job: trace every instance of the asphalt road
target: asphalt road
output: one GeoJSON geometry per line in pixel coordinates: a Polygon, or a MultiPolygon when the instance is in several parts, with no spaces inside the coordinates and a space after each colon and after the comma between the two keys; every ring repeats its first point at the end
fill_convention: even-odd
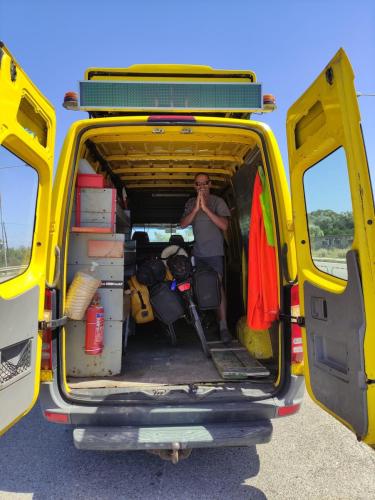
{"type": "Polygon", "coordinates": [[[357,442],[351,433],[319,409],[306,397],[304,406],[298,415],[274,421],[274,435],[271,443],[257,447],[215,450],[194,450],[190,458],[175,465],[144,452],[112,453],[78,451],[74,448],[70,430],[43,421],[39,406],[0,439],[0,499],[7,499],[166,499],[297,499],[322,498],[341,499],[375,499],[375,452],[366,446],[357,442]]]}

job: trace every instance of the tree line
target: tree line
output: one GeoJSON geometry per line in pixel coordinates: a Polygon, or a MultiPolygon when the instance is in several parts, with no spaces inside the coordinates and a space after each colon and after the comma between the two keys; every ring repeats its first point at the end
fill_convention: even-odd
{"type": "Polygon", "coordinates": [[[352,236],[354,233],[354,224],[352,212],[336,212],[332,210],[317,210],[309,213],[308,216],[308,224],[311,237],[338,236],[352,236]]]}
{"type": "Polygon", "coordinates": [[[0,268],[16,266],[28,264],[30,257],[31,248],[23,246],[13,248],[11,247],[6,249],[0,242],[0,268]]]}

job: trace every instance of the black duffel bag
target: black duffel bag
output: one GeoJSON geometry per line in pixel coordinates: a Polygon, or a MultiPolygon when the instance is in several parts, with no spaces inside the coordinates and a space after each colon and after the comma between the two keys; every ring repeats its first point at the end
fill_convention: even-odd
{"type": "Polygon", "coordinates": [[[184,255],[177,254],[172,256],[167,259],[167,264],[170,271],[172,275],[177,281],[177,282],[181,282],[187,280],[191,276],[192,268],[190,258],[184,255]]]}
{"type": "Polygon", "coordinates": [[[220,306],[221,300],[221,288],[218,273],[210,267],[199,267],[193,274],[193,289],[196,302],[199,309],[204,310],[216,309],[220,306]]]}
{"type": "Polygon", "coordinates": [[[179,294],[174,291],[170,290],[169,286],[167,282],[163,282],[155,285],[151,288],[150,295],[150,300],[155,316],[161,321],[167,325],[170,325],[176,321],[184,315],[184,309],[179,294]]]}
{"type": "Polygon", "coordinates": [[[166,269],[164,264],[162,260],[157,258],[153,258],[148,260],[147,260],[140,265],[137,270],[136,275],[138,282],[149,287],[151,287],[158,283],[164,281],[166,274],[166,269]]]}

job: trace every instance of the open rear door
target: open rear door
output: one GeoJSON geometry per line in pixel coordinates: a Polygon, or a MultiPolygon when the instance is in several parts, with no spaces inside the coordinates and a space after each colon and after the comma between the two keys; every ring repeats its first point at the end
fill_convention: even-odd
{"type": "Polygon", "coordinates": [[[42,339],[37,323],[43,319],[47,252],[52,183],[55,130],[55,113],[53,107],[31,82],[4,45],[0,41],[0,434],[4,432],[31,409],[37,398],[39,390],[42,339]]]}
{"type": "Polygon", "coordinates": [[[309,394],[319,405],[347,426],[360,438],[371,444],[375,444],[375,231],[374,207],[371,184],[363,140],[353,72],[345,52],[341,48],[316,80],[289,110],[287,118],[287,133],[294,223],[295,227],[301,312],[305,319],[304,338],[306,383],[309,394]]]}

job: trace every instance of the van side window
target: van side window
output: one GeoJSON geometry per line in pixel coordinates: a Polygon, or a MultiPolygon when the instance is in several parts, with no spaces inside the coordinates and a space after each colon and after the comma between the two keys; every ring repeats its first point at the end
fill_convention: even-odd
{"type": "Polygon", "coordinates": [[[328,274],[347,280],[347,274],[346,254],[351,247],[354,237],[354,224],[345,150],[341,147],[307,170],[304,176],[304,190],[310,242],[311,256],[315,266],[328,274]]]}
{"type": "Polygon", "coordinates": [[[34,169],[8,150],[0,145],[0,283],[8,280],[24,272],[30,263],[33,238],[38,185],[38,174],[34,169]]]}

